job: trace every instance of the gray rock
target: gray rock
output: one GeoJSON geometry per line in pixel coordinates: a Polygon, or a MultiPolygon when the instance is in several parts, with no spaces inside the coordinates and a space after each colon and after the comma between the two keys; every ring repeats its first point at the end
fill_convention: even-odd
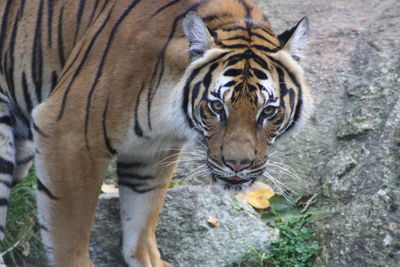
{"type": "Polygon", "coordinates": [[[92,231],[90,243],[90,254],[91,258],[97,267],[114,267],[125,266],[121,251],[122,251],[122,241],[119,208],[119,201],[118,194],[101,194],[97,207],[95,222],[92,231]]]}
{"type": "MultiPolygon", "coordinates": [[[[213,186],[179,186],[169,190],[165,202],[159,221],[157,229],[157,235],[158,245],[164,259],[170,262],[176,267],[194,266],[198,267],[229,266],[240,262],[248,256],[251,247],[261,252],[266,252],[270,246],[271,240],[276,238],[277,232],[262,222],[256,212],[244,202],[236,198],[232,194],[213,186]],[[216,216],[219,220],[217,227],[213,227],[208,224],[209,216],[216,216]]],[[[119,204],[117,195],[103,196],[100,199],[97,212],[95,225],[93,229],[90,249],[91,257],[97,266],[124,266],[121,254],[121,235],[119,223],[119,204]]],[[[251,266],[244,261],[242,266],[251,266]]]]}
{"type": "Polygon", "coordinates": [[[179,186],[169,191],[159,222],[157,230],[158,243],[162,254],[166,260],[180,267],[189,267],[232,266],[233,263],[238,262],[247,256],[251,247],[259,251],[264,252],[268,250],[274,231],[263,223],[253,209],[244,202],[237,199],[231,194],[214,186],[179,186]],[[210,216],[215,216],[220,220],[215,228],[210,226],[207,221],[210,216]]]}
{"type": "Polygon", "coordinates": [[[308,193],[320,192],[319,206],[321,211],[330,215],[315,219],[313,226],[325,248],[316,266],[399,266],[400,260],[400,41],[400,2],[396,0],[377,0],[355,1],[338,0],[328,1],[295,0],[290,2],[291,12],[285,12],[289,4],[276,1],[257,1],[263,4],[273,23],[283,21],[280,28],[284,29],[297,18],[306,15],[310,18],[313,33],[308,57],[302,64],[306,66],[306,76],[316,98],[316,109],[310,124],[298,137],[287,139],[276,148],[281,152],[278,157],[292,167],[304,179],[297,184],[304,191],[308,193]]]}

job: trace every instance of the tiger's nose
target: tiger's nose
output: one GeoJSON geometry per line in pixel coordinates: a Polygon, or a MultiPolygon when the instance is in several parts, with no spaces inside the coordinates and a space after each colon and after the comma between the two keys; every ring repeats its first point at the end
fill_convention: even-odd
{"type": "Polygon", "coordinates": [[[250,167],[250,166],[252,162],[248,159],[244,159],[246,160],[225,160],[225,164],[234,171],[237,172],[238,172],[247,168],[250,167]]]}

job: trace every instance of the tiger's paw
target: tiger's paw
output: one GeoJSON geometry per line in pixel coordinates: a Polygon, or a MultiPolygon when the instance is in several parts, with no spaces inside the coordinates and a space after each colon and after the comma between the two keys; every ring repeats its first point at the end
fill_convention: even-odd
{"type": "Polygon", "coordinates": [[[173,265],[165,261],[162,261],[163,265],[163,267],[173,267],[173,265]]]}
{"type": "Polygon", "coordinates": [[[172,267],[174,266],[167,262],[162,260],[158,252],[155,256],[153,253],[138,253],[133,257],[124,257],[126,262],[129,267],[172,267]]]}

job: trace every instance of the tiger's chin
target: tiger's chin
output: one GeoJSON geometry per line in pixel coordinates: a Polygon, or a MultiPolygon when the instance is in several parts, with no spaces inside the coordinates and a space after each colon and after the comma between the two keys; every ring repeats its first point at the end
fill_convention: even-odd
{"type": "Polygon", "coordinates": [[[240,192],[245,190],[250,186],[256,181],[256,178],[242,178],[238,176],[225,177],[217,174],[213,174],[212,177],[214,184],[221,187],[225,190],[240,192]]]}

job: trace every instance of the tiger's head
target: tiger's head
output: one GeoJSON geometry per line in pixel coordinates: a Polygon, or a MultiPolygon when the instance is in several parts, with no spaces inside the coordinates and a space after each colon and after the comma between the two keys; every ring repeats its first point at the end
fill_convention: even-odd
{"type": "Polygon", "coordinates": [[[303,79],[303,71],[299,64],[301,53],[309,34],[308,18],[304,18],[294,27],[278,36],[274,34],[265,19],[261,23],[246,19],[239,21],[207,21],[207,18],[202,19],[194,12],[188,12],[183,23],[185,35],[189,42],[189,51],[192,61],[186,72],[184,79],[184,100],[183,109],[192,127],[200,133],[207,147],[207,163],[214,181],[226,188],[240,189],[252,183],[266,170],[270,146],[282,135],[297,127],[306,116],[312,101],[303,79]]]}

